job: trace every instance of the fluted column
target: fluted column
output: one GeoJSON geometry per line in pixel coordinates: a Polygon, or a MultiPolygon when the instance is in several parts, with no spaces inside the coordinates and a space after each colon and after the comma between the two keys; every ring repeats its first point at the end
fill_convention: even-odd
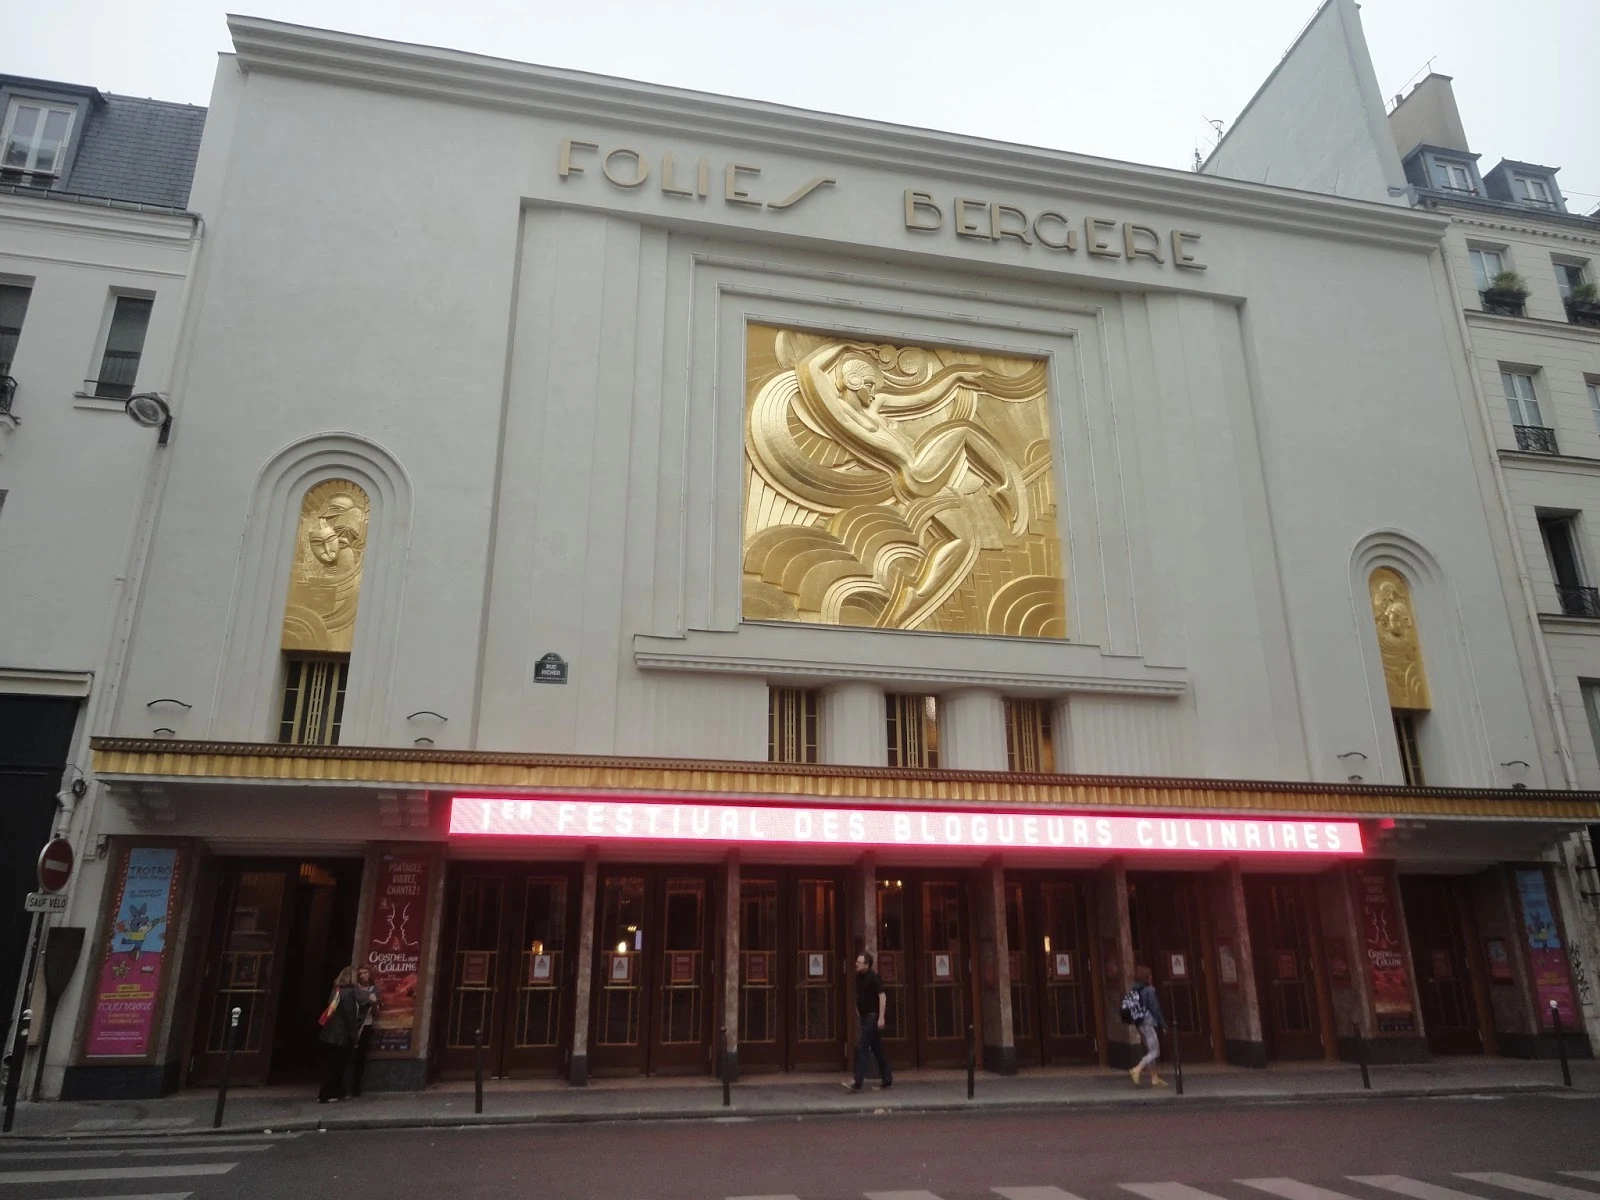
{"type": "Polygon", "coordinates": [[[888,760],[885,698],[882,690],[874,684],[842,684],[827,691],[822,699],[820,758],[827,763],[864,766],[886,766],[888,760]]]}

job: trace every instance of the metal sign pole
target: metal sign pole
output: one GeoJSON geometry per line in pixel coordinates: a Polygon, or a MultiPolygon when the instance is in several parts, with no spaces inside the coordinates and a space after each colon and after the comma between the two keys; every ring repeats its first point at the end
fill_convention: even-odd
{"type": "MultiPolygon", "coordinates": [[[[6,1073],[4,1089],[4,1113],[0,1132],[10,1132],[13,1128],[15,1107],[23,1070],[28,1030],[32,1015],[30,1008],[24,1008],[18,1020],[12,1037],[10,1051],[5,1057],[6,1073]]],[[[26,965],[20,985],[21,993],[19,999],[26,1004],[32,986],[43,919],[43,914],[35,912],[32,923],[26,965]]]]}

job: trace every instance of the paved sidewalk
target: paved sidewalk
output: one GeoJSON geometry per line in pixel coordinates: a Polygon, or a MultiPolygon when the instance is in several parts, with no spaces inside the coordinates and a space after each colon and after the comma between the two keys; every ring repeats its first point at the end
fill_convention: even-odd
{"type": "MultiPolygon", "coordinates": [[[[553,1081],[492,1081],[485,1085],[483,1115],[475,1115],[471,1083],[442,1083],[420,1092],[374,1094],[332,1105],[317,1105],[310,1087],[237,1088],[228,1094],[224,1131],[400,1128],[455,1125],[777,1117],[914,1112],[1053,1110],[1158,1104],[1285,1103],[1388,1097],[1447,1097],[1549,1091],[1600,1102],[1600,1062],[1573,1063],[1574,1090],[1563,1089],[1557,1062],[1495,1059],[1446,1059],[1423,1065],[1372,1067],[1372,1092],[1363,1092],[1358,1068],[1349,1064],[1301,1064],[1258,1070],[1205,1066],[1186,1069],[1184,1097],[1175,1088],[1134,1090],[1125,1072],[1088,1068],[1032,1070],[1013,1077],[978,1074],[975,1100],[967,1101],[964,1071],[910,1071],[898,1075],[893,1090],[849,1094],[830,1076],[750,1076],[732,1087],[732,1107],[722,1108],[721,1086],[713,1079],[602,1080],[579,1090],[553,1081]]],[[[189,1091],[159,1100],[22,1104],[10,1138],[189,1134],[210,1131],[215,1092],[189,1091]]]]}

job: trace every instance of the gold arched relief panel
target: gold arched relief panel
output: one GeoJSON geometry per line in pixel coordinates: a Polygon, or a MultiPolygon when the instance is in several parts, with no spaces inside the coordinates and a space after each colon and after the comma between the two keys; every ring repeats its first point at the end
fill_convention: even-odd
{"type": "Polygon", "coordinates": [[[1369,588],[1389,699],[1391,709],[1426,711],[1432,707],[1409,585],[1404,576],[1391,568],[1379,567],[1369,576],[1369,588]]]}
{"type": "Polygon", "coordinates": [[[349,653],[352,646],[371,503],[364,489],[346,480],[328,480],[309,488],[302,501],[283,622],[282,648],[288,652],[349,653]]]}
{"type": "Polygon", "coordinates": [[[745,618],[892,629],[1064,639],[1068,633],[1052,464],[1047,366],[1042,360],[961,350],[860,342],[751,323],[747,328],[745,472],[742,611],[745,618]]]}

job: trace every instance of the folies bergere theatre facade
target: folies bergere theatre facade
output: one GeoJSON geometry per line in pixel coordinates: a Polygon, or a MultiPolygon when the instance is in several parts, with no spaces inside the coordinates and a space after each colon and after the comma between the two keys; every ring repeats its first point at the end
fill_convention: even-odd
{"type": "Polygon", "coordinates": [[[1594,1021],[1569,957],[1572,881],[1550,850],[1600,812],[1595,794],[1551,789],[1549,717],[1500,588],[1499,555],[1458,396],[1460,344],[1438,313],[1440,219],[1422,213],[706,96],[238,18],[206,129],[192,205],[207,218],[128,642],[76,833],[90,847],[69,914],[91,937],[49,1049],[48,1087],[70,1096],[153,1093],[217,1077],[230,1010],[242,1011],[235,1081],[292,1080],[305,1070],[331,976],[350,960],[373,964],[384,990],[373,1082],[399,1088],[470,1072],[478,1030],[491,1075],[587,1078],[624,1074],[840,1070],[847,1060],[852,956],[873,951],[890,996],[888,1052],[900,1067],[964,1063],[970,1025],[986,1070],[1131,1061],[1116,1005],[1137,962],[1151,966],[1188,1058],[1245,1065],[1352,1054],[1359,1033],[1376,1059],[1547,1051],[1550,1001],[1579,1032],[1594,1021]]]}

